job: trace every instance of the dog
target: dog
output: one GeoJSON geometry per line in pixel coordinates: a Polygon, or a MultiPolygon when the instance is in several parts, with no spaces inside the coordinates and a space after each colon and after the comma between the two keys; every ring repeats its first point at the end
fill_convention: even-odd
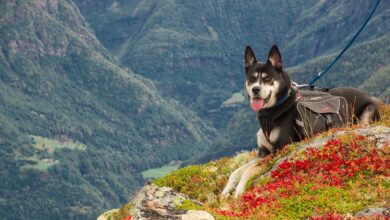
{"type": "MultiPolygon", "coordinates": [[[[237,197],[243,193],[248,180],[256,174],[261,164],[262,158],[270,154],[274,154],[288,144],[302,140],[304,137],[299,134],[296,122],[296,108],[299,97],[299,91],[293,87],[290,77],[283,69],[281,53],[276,45],[273,45],[268,54],[268,58],[266,62],[258,62],[251,47],[247,46],[245,50],[244,60],[246,81],[245,85],[251,108],[257,112],[260,128],[257,134],[258,151],[255,159],[235,170],[230,176],[228,182],[221,195],[226,198],[236,185],[234,197],[237,197]]],[[[367,125],[374,121],[379,120],[379,105],[377,100],[358,90],[351,88],[344,87],[340,88],[329,89],[327,93],[331,95],[344,97],[348,105],[349,117],[351,122],[367,125]]]]}

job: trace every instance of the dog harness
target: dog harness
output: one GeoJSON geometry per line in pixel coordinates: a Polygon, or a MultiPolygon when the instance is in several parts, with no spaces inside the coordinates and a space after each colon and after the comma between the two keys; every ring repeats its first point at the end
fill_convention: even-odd
{"type": "Polygon", "coordinates": [[[258,118],[264,135],[267,141],[272,144],[270,140],[270,134],[274,126],[274,121],[288,111],[295,110],[295,121],[294,126],[296,127],[298,134],[301,138],[308,137],[327,130],[331,128],[345,126],[348,121],[348,104],[344,97],[333,96],[326,92],[305,90],[301,91],[295,88],[294,88],[290,94],[278,101],[274,107],[260,110],[258,113],[258,118]],[[295,109],[291,108],[295,105],[295,109]]]}
{"type": "Polygon", "coordinates": [[[348,121],[348,105],[346,99],[343,97],[330,95],[329,93],[316,91],[304,91],[302,98],[298,101],[296,106],[297,112],[295,122],[300,131],[301,135],[304,137],[310,137],[316,134],[331,129],[329,128],[340,127],[347,125],[348,121]]]}
{"type": "Polygon", "coordinates": [[[258,113],[258,119],[261,126],[261,128],[265,137],[268,142],[272,144],[270,140],[270,133],[272,130],[274,126],[274,121],[288,111],[289,111],[296,101],[296,99],[300,97],[299,92],[299,91],[295,89],[291,89],[283,98],[278,101],[276,105],[270,108],[265,109],[261,109],[258,113]]]}

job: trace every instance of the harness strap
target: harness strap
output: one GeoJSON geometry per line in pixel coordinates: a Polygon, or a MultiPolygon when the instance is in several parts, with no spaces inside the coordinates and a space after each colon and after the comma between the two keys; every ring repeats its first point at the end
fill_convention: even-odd
{"type": "Polygon", "coordinates": [[[289,96],[287,93],[283,98],[278,101],[274,107],[277,107],[283,104],[289,97],[289,96]]]}
{"type": "Polygon", "coordinates": [[[261,131],[262,129],[263,134],[268,142],[270,143],[270,133],[273,127],[273,123],[272,119],[264,118],[266,119],[262,119],[260,120],[259,118],[261,126],[261,131]]]}
{"type": "Polygon", "coordinates": [[[293,87],[284,97],[279,100],[275,106],[269,109],[260,110],[258,113],[258,119],[260,123],[262,131],[267,141],[271,143],[270,138],[270,134],[273,127],[273,121],[277,119],[291,108],[297,99],[301,98],[301,96],[299,90],[293,87]],[[279,107],[281,107],[279,106],[284,106],[278,110],[274,108],[279,107]]]}

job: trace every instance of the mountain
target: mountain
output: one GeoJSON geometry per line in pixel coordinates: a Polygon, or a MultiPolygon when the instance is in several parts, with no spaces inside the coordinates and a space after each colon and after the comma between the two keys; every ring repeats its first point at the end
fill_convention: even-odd
{"type": "Polygon", "coordinates": [[[207,152],[198,156],[194,161],[195,164],[202,164],[219,158],[228,156],[232,156],[239,152],[243,150],[255,150],[257,147],[256,133],[258,132],[259,126],[256,113],[251,110],[248,105],[243,109],[234,114],[228,124],[225,132],[218,136],[218,137],[209,148],[207,152]]]}
{"type": "MultiPolygon", "coordinates": [[[[203,119],[211,122],[220,132],[212,146],[217,156],[222,152],[234,152],[235,150],[253,148],[255,140],[240,129],[252,122],[248,115],[236,116],[245,112],[240,110],[246,106],[245,102],[227,106],[222,104],[243,88],[244,82],[242,66],[242,58],[245,45],[249,44],[254,47],[259,59],[264,60],[271,45],[277,43],[282,52],[284,65],[292,75],[294,80],[300,83],[307,83],[313,75],[326,66],[347,43],[360,27],[374,7],[376,1],[264,1],[260,0],[248,1],[163,1],[105,1],[75,0],[76,3],[102,43],[109,50],[126,66],[154,81],[165,97],[172,97],[195,111],[203,119]],[[247,118],[238,124],[237,118],[247,118]]],[[[384,78],[388,73],[384,67],[388,63],[389,53],[386,42],[390,31],[389,21],[390,7],[389,2],[381,1],[373,17],[352,48],[330,72],[319,82],[319,86],[328,87],[343,85],[358,87],[364,91],[377,96],[385,96],[388,83],[384,78]],[[368,57],[364,54],[374,53],[378,56],[368,57]]],[[[213,150],[205,152],[205,158],[211,158],[213,150]]],[[[252,131],[256,131],[256,125],[250,125],[252,131]]]]}
{"type": "MultiPolygon", "coordinates": [[[[346,43],[366,18],[375,2],[360,0],[335,1],[277,0],[224,1],[124,0],[109,1],[75,0],[62,0],[9,1],[1,0],[0,6],[0,212],[3,219],[77,219],[94,219],[101,211],[123,204],[132,193],[145,182],[140,172],[165,165],[205,161],[241,150],[255,148],[254,135],[258,126],[254,114],[248,110],[243,90],[244,82],[242,63],[243,51],[247,44],[252,45],[260,59],[264,60],[270,46],[274,43],[279,44],[285,65],[296,81],[306,82],[312,73],[326,65],[346,43]]],[[[381,1],[376,13],[354,46],[321,82],[321,86],[352,85],[374,95],[388,96],[389,52],[388,42],[390,5],[389,1],[381,1]],[[342,77],[333,73],[344,73],[342,77]]]]}
{"type": "Polygon", "coordinates": [[[94,1],[76,0],[77,4],[102,43],[125,65],[137,73],[155,81],[157,86],[162,92],[164,96],[171,97],[196,111],[200,117],[212,122],[215,127],[222,129],[226,127],[227,122],[225,115],[229,116],[234,112],[227,109],[221,109],[222,102],[235,92],[241,89],[243,85],[242,64],[242,54],[244,46],[249,43],[267,47],[275,40],[273,36],[283,36],[278,34],[287,30],[302,10],[312,3],[298,4],[306,1],[244,1],[156,1],[94,1]],[[260,16],[263,14],[278,14],[279,18],[275,19],[271,16],[260,16]]]}
{"type": "Polygon", "coordinates": [[[0,208],[3,219],[40,219],[44,216],[48,219],[92,219],[102,210],[124,203],[130,194],[144,181],[140,173],[146,169],[163,165],[173,160],[186,160],[204,151],[209,144],[216,130],[204,122],[190,109],[162,96],[153,82],[122,66],[100,43],[74,3],[68,0],[63,1],[2,1],[0,9],[0,121],[1,167],[0,208]]]}
{"type": "MultiPolygon", "coordinates": [[[[340,61],[335,64],[330,71],[315,84],[320,87],[327,87],[348,86],[358,88],[366,92],[379,98],[389,96],[390,94],[387,89],[390,82],[389,77],[385,77],[385,75],[390,75],[389,67],[390,57],[390,47],[388,46],[390,42],[390,35],[386,35],[373,40],[365,41],[356,45],[345,54],[340,61]],[[373,82],[379,82],[374,84],[373,82]]],[[[333,53],[318,57],[309,61],[288,69],[286,70],[290,73],[293,80],[299,83],[308,83],[308,79],[315,73],[319,71],[319,67],[324,67],[330,63],[338,54],[333,53]]]]}
{"type": "MultiPolygon", "coordinates": [[[[239,91],[243,88],[244,82],[242,67],[243,51],[247,44],[252,45],[258,53],[260,59],[265,60],[267,52],[272,44],[277,43],[283,52],[283,60],[286,67],[293,67],[317,57],[335,53],[342,49],[368,16],[375,4],[375,1],[354,0],[342,1],[281,1],[252,0],[248,1],[160,1],[156,0],[132,1],[107,1],[76,0],[77,4],[103,45],[115,55],[123,64],[136,72],[154,81],[165,97],[172,97],[197,112],[200,117],[212,122],[215,127],[223,132],[237,108],[222,108],[221,104],[235,92],[239,91]]],[[[358,43],[377,39],[388,34],[390,30],[389,21],[390,3],[382,0],[375,15],[359,38],[358,43]]]]}

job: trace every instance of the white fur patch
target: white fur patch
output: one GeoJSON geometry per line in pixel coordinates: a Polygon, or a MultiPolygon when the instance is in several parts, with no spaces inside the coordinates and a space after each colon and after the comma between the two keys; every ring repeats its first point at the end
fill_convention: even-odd
{"type": "Polygon", "coordinates": [[[248,84],[250,83],[246,82],[246,88],[248,95],[249,93],[250,99],[252,99],[254,95],[252,91],[252,88],[255,87],[260,87],[260,85],[259,81],[256,81],[256,82],[250,85],[248,84]]]}
{"type": "Polygon", "coordinates": [[[237,185],[235,192],[234,197],[237,198],[242,194],[245,192],[245,188],[248,182],[260,169],[258,167],[260,159],[255,159],[255,160],[250,162],[251,164],[247,167],[243,173],[239,182],[237,185]]]}
{"type": "Polygon", "coordinates": [[[278,127],[273,127],[269,135],[269,139],[271,142],[268,141],[268,140],[265,136],[265,135],[261,128],[257,133],[257,142],[259,147],[264,146],[262,147],[266,147],[271,153],[273,149],[272,141],[273,142],[274,142],[279,138],[281,131],[282,130],[278,127]]]}
{"type": "Polygon", "coordinates": [[[280,127],[273,127],[272,132],[271,130],[270,138],[269,138],[271,142],[276,142],[276,140],[278,140],[280,136],[281,131],[280,127]]]}
{"type": "Polygon", "coordinates": [[[227,197],[229,196],[230,191],[232,191],[235,186],[239,183],[242,176],[245,171],[249,168],[258,163],[258,158],[257,158],[253,160],[236,169],[229,177],[228,183],[226,185],[222,193],[221,194],[222,196],[227,197]]]}
{"type": "Polygon", "coordinates": [[[271,153],[273,148],[272,144],[267,140],[267,139],[264,134],[264,133],[261,128],[260,128],[258,132],[257,133],[257,143],[259,147],[266,147],[271,153]]]}
{"type": "Polygon", "coordinates": [[[270,98],[266,104],[265,107],[268,108],[274,106],[277,102],[276,96],[275,96],[277,91],[279,91],[280,84],[278,81],[274,81],[273,84],[274,85],[263,84],[261,87],[261,92],[260,96],[266,98],[271,92],[271,96],[270,98]]]}
{"type": "Polygon", "coordinates": [[[375,111],[373,107],[370,108],[369,106],[365,108],[361,114],[359,120],[359,124],[360,124],[364,126],[366,126],[370,125],[373,121],[373,115],[375,111]]]}

